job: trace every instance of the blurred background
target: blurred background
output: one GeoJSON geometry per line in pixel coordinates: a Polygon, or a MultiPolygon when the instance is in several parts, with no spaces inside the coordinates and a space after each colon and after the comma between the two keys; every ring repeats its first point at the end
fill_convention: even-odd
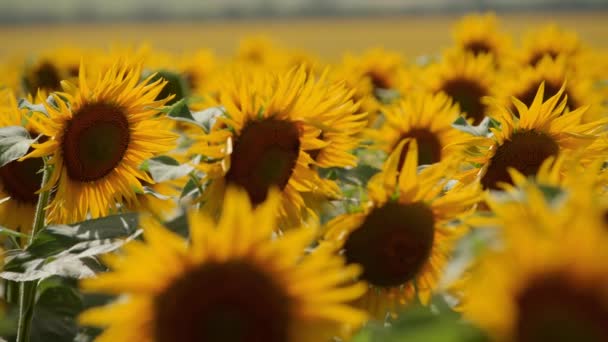
{"type": "Polygon", "coordinates": [[[470,12],[496,11],[506,32],[518,34],[531,26],[554,22],[566,28],[578,31],[582,39],[598,47],[606,47],[608,34],[608,0],[324,0],[68,0],[0,0],[0,55],[49,48],[59,45],[77,45],[83,47],[103,47],[112,44],[136,44],[147,42],[157,48],[179,51],[199,47],[210,47],[220,55],[231,53],[242,37],[254,35],[270,36],[285,47],[309,50],[331,60],[337,58],[345,51],[356,52],[369,47],[380,46],[410,55],[420,55],[435,52],[450,41],[449,29],[462,14],[470,12]]]}

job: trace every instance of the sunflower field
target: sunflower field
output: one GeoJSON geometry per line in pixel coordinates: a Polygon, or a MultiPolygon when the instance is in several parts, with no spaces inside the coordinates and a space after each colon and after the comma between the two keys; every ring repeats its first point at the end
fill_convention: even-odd
{"type": "Polygon", "coordinates": [[[0,340],[21,342],[316,341],[391,342],[608,342],[608,53],[589,45],[576,34],[556,25],[538,26],[521,35],[506,34],[493,13],[463,16],[451,32],[453,42],[434,55],[411,59],[382,47],[347,55],[337,62],[324,62],[307,51],[285,48],[262,36],[244,38],[234,54],[221,57],[208,47],[180,54],[141,45],[101,49],[60,46],[0,64],[0,231],[2,254],[0,316],[0,340]]]}

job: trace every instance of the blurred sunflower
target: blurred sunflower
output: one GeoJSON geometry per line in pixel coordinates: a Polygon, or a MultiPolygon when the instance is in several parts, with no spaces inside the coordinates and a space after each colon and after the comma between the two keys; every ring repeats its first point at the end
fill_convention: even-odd
{"type": "Polygon", "coordinates": [[[143,161],[155,155],[173,149],[176,136],[163,125],[165,119],[158,116],[159,112],[157,108],[165,104],[169,99],[155,100],[165,83],[160,81],[150,82],[150,78],[140,81],[141,69],[140,65],[116,64],[104,74],[99,73],[96,82],[88,83],[83,66],[80,70],[79,86],[64,82],[65,93],[52,96],[56,105],[44,103],[48,115],[36,113],[30,122],[35,130],[48,137],[47,141],[32,145],[33,149],[25,158],[32,157],[51,156],[50,164],[54,166],[51,177],[45,189],[57,188],[53,199],[50,204],[49,220],[53,222],[70,223],[85,219],[89,213],[93,218],[104,216],[124,199],[132,199],[137,191],[142,192],[141,181],[153,183],[149,176],[139,168],[143,161]]]}
{"type": "Polygon", "coordinates": [[[602,117],[602,93],[595,87],[592,79],[584,77],[584,73],[576,72],[568,66],[565,56],[559,56],[555,58],[545,57],[534,66],[526,66],[507,69],[500,73],[494,89],[494,96],[500,98],[505,106],[510,106],[511,110],[517,115],[515,106],[511,103],[511,97],[515,97],[529,107],[534,99],[541,83],[545,82],[544,102],[556,94],[565,83],[565,88],[561,100],[566,98],[566,105],[569,110],[573,110],[585,106],[589,107],[582,118],[584,122],[589,122],[602,117]]]}
{"type": "MultiPolygon", "coordinates": [[[[608,271],[608,265],[602,260],[608,260],[608,236],[604,226],[573,207],[567,210],[572,215],[563,215],[564,205],[547,203],[546,197],[538,187],[528,187],[524,192],[528,202],[514,206],[520,210],[513,211],[513,203],[505,203],[503,199],[488,199],[489,203],[499,217],[503,234],[503,243],[499,249],[493,248],[484,253],[463,284],[464,295],[461,306],[465,316],[487,330],[498,341],[536,342],[541,341],[575,341],[598,342],[608,340],[608,271]],[[528,214],[521,216],[522,210],[528,214]]],[[[567,204],[577,203],[574,197],[567,204]]]]}
{"type": "Polygon", "coordinates": [[[554,59],[561,55],[565,56],[568,62],[584,50],[581,42],[577,34],[563,29],[554,24],[550,24],[529,32],[524,36],[522,49],[519,54],[519,59],[521,63],[534,66],[538,63],[546,56],[554,59]]]}
{"type": "MultiPolygon", "coordinates": [[[[41,170],[45,167],[42,158],[33,158],[22,161],[16,160],[0,167],[0,225],[15,230],[28,233],[31,229],[38,197],[37,191],[41,188],[42,176],[41,170]]],[[[28,123],[27,116],[28,110],[18,108],[15,95],[10,89],[1,89],[0,94],[0,127],[15,126],[24,126],[32,138],[35,138],[38,134],[31,123],[28,123]]]]}
{"type": "Polygon", "coordinates": [[[368,184],[369,202],[363,207],[361,212],[342,215],[329,222],[321,245],[342,251],[348,263],[360,264],[364,269],[360,278],[369,284],[369,290],[355,304],[369,311],[372,316],[381,319],[388,313],[395,315],[399,308],[417,298],[426,305],[437,284],[450,253],[454,241],[461,236],[464,228],[454,221],[469,213],[480,197],[479,187],[475,185],[466,187],[458,186],[446,191],[448,164],[444,163],[440,168],[427,168],[417,175],[418,155],[416,139],[402,141],[389,157],[382,172],[373,177],[368,184]],[[402,168],[398,170],[398,162],[406,144],[408,148],[402,168]]]}
{"type": "Polygon", "coordinates": [[[357,265],[345,266],[342,258],[321,249],[305,255],[305,249],[312,243],[314,229],[302,228],[288,232],[279,238],[271,238],[277,224],[275,213],[281,202],[276,192],[253,209],[246,193],[228,188],[225,198],[223,213],[217,224],[210,218],[199,212],[189,215],[190,243],[151,220],[144,223],[146,243],[133,241],[124,247],[124,255],[107,255],[104,259],[113,271],[81,282],[83,289],[123,295],[123,299],[104,307],[90,309],[79,316],[82,324],[108,327],[96,341],[124,341],[319,341],[330,340],[332,335],[339,334],[343,324],[359,326],[366,320],[366,314],[346,305],[347,301],[354,300],[366,290],[363,284],[353,284],[351,280],[361,272],[357,265]]]}
{"type": "Polygon", "coordinates": [[[26,63],[23,70],[22,83],[24,90],[24,94],[36,95],[38,91],[48,93],[62,90],[61,85],[61,80],[68,80],[72,81],[77,79],[79,70],[80,61],[86,57],[87,52],[81,48],[69,47],[64,47],[44,52],[34,58],[26,63]]]}
{"type": "MultiPolygon", "coordinates": [[[[396,104],[383,107],[385,121],[379,129],[368,130],[366,134],[374,143],[376,148],[382,149],[389,154],[405,139],[411,138],[416,140],[418,147],[418,164],[423,165],[439,163],[449,157],[457,154],[459,147],[456,143],[467,138],[466,134],[454,128],[452,124],[459,116],[458,106],[444,93],[432,94],[424,92],[414,92],[407,95],[396,104]]],[[[407,149],[403,149],[398,166],[403,165],[407,149]]]]}
{"type": "Polygon", "coordinates": [[[471,53],[457,52],[458,53],[446,54],[444,59],[440,62],[430,66],[421,73],[421,81],[425,83],[425,87],[430,91],[434,93],[443,92],[452,98],[459,106],[460,110],[467,119],[475,125],[480,123],[487,116],[487,106],[482,100],[483,97],[490,95],[495,83],[495,77],[494,62],[491,55],[483,55],[475,56],[471,53]]]}
{"type": "Polygon", "coordinates": [[[536,174],[543,162],[550,157],[556,157],[561,151],[576,151],[581,150],[588,158],[605,151],[606,144],[594,144],[606,124],[606,119],[599,120],[584,124],[580,121],[586,110],[586,106],[572,111],[566,111],[567,99],[563,98],[564,86],[552,97],[543,102],[545,87],[543,82],[539,88],[533,101],[529,107],[514,98],[513,102],[518,112],[518,116],[495,101],[492,117],[500,123],[500,128],[492,128],[492,137],[471,137],[468,142],[463,143],[467,148],[468,160],[473,167],[464,173],[461,181],[468,182],[479,176],[483,189],[498,189],[501,182],[512,183],[507,169],[512,168],[527,176],[536,174]]]}
{"type": "Polygon", "coordinates": [[[191,148],[192,153],[202,155],[212,162],[200,165],[211,183],[202,198],[207,209],[217,213],[227,183],[245,188],[254,206],[264,201],[270,187],[276,186],[281,190],[283,201],[278,214],[288,226],[298,224],[303,216],[315,216],[303,199],[302,194],[316,194],[325,198],[336,198],[339,194],[339,189],[334,181],[322,181],[313,165],[320,165],[324,167],[352,165],[354,160],[345,149],[351,149],[356,139],[352,136],[362,128],[365,114],[358,114],[358,104],[352,103],[351,94],[343,85],[328,82],[326,74],[316,79],[301,67],[287,72],[272,73],[266,70],[251,69],[233,73],[227,77],[219,96],[226,115],[219,118],[209,134],[193,136],[195,142],[191,148]]]}
{"type": "Polygon", "coordinates": [[[126,203],[127,210],[135,212],[147,213],[160,220],[166,220],[175,214],[178,208],[176,199],[179,198],[182,189],[186,182],[185,180],[175,180],[173,181],[168,181],[151,184],[144,182],[142,182],[143,193],[137,193],[135,199],[126,203]]]}
{"type": "Polygon", "coordinates": [[[508,55],[511,48],[511,41],[508,35],[499,31],[498,26],[498,21],[494,13],[488,13],[484,14],[474,14],[463,17],[455,26],[453,31],[453,35],[457,48],[458,48],[475,55],[486,54],[492,55],[498,63],[508,55]]]}

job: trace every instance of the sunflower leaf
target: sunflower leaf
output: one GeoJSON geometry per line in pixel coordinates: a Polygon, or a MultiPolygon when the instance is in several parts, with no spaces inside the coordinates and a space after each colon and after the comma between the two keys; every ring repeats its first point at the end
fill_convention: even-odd
{"type": "Polygon", "coordinates": [[[201,128],[206,132],[208,132],[206,128],[193,117],[191,112],[188,106],[186,99],[181,99],[166,109],[167,117],[174,120],[184,122],[195,125],[201,128]]]}
{"type": "Polygon", "coordinates": [[[127,242],[140,236],[142,232],[138,227],[137,214],[130,213],[110,216],[99,219],[85,221],[74,225],[57,225],[49,226],[35,237],[31,245],[26,250],[12,250],[7,252],[5,266],[0,278],[21,282],[47,278],[54,275],[58,275],[73,278],[80,278],[89,277],[104,269],[95,257],[118,249],[127,242]]]}
{"type": "Polygon", "coordinates": [[[218,106],[216,107],[212,107],[205,109],[201,111],[193,112],[191,114],[195,120],[205,128],[207,132],[209,132],[217,120],[218,117],[224,115],[225,111],[224,106],[218,106]]]}
{"type": "Polygon", "coordinates": [[[30,138],[29,134],[26,129],[20,126],[9,126],[0,128],[0,167],[4,166],[13,161],[20,158],[26,154],[31,144],[36,140],[30,138]]]}
{"type": "Polygon", "coordinates": [[[155,182],[162,182],[177,179],[187,175],[195,168],[188,164],[181,164],[176,160],[167,156],[159,156],[147,160],[142,167],[142,168],[150,173],[155,182]]]}
{"type": "Polygon", "coordinates": [[[475,136],[486,136],[490,133],[489,129],[493,120],[488,117],[484,118],[479,125],[475,126],[471,125],[464,117],[460,116],[452,123],[452,127],[453,127],[463,132],[468,133],[475,136]]]}

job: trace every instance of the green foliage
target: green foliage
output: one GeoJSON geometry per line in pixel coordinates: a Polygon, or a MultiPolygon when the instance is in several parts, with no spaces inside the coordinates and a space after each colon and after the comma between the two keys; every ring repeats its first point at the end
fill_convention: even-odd
{"type": "Polygon", "coordinates": [[[185,176],[194,170],[194,167],[188,164],[181,164],[176,160],[167,156],[159,156],[147,160],[141,167],[142,170],[149,172],[155,182],[163,182],[180,178],[185,176]]]}
{"type": "Polygon", "coordinates": [[[475,327],[462,319],[459,314],[451,310],[443,300],[436,300],[431,307],[415,306],[406,310],[399,315],[398,319],[393,322],[382,325],[378,323],[370,323],[359,333],[353,338],[352,342],[466,342],[485,342],[489,340],[485,334],[475,327]]]}
{"type": "Polygon", "coordinates": [[[26,129],[20,126],[9,126],[0,128],[0,167],[4,166],[9,163],[20,158],[26,154],[30,146],[35,140],[31,139],[26,129]]]}

